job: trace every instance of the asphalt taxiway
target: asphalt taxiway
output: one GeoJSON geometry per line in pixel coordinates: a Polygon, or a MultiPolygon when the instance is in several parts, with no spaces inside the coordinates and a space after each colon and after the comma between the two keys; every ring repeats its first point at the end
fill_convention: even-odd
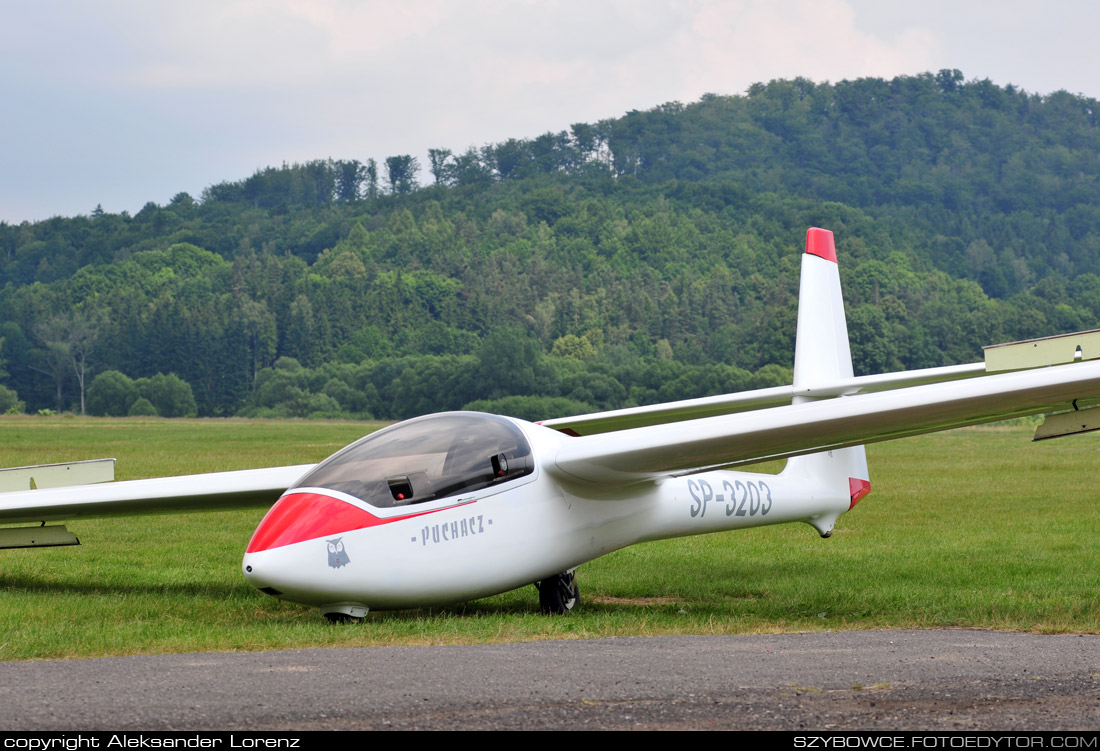
{"type": "Polygon", "coordinates": [[[78,660],[0,663],[0,728],[7,730],[129,730],[610,729],[766,729],[821,730],[866,729],[1017,730],[1095,729],[1100,726],[1100,635],[1044,635],[964,630],[876,631],[767,635],[622,638],[481,645],[296,650],[253,653],[203,653],[78,660]]]}

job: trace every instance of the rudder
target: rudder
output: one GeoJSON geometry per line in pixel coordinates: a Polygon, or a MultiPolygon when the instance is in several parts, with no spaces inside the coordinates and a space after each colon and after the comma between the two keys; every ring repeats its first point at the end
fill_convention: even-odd
{"type": "MultiPolygon", "coordinates": [[[[796,336],[793,384],[795,389],[794,404],[813,401],[814,397],[799,392],[853,377],[853,369],[833,233],[817,227],[808,229],[806,250],[802,260],[796,336]]],[[[864,446],[857,446],[788,459],[783,475],[801,477],[821,483],[823,493],[847,495],[850,499],[849,510],[871,490],[864,446]]],[[[830,532],[834,519],[823,526],[815,525],[824,536],[830,532]]]]}

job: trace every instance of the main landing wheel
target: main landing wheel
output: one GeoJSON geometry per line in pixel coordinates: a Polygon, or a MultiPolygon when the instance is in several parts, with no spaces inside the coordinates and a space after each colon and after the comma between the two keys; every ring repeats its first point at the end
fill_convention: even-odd
{"type": "Polygon", "coordinates": [[[540,607],[543,614],[562,615],[568,613],[580,603],[579,589],[576,580],[575,569],[557,574],[539,582],[535,585],[539,591],[540,607]]]}
{"type": "Polygon", "coordinates": [[[337,624],[359,623],[363,621],[370,609],[364,605],[356,603],[331,603],[320,607],[322,616],[330,623],[337,624]]]}

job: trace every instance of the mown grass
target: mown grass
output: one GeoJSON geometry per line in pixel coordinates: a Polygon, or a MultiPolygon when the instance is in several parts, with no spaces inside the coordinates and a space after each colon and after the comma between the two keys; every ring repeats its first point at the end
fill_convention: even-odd
{"type": "MultiPolygon", "coordinates": [[[[314,611],[264,597],[246,584],[238,571],[243,550],[262,510],[82,521],[69,524],[84,544],[76,548],[0,551],[0,660],[195,651],[396,644],[439,644],[677,633],[736,633],[881,628],[972,627],[1052,632],[1100,632],[1100,566],[1095,437],[1084,436],[1031,445],[1027,426],[965,429],[869,447],[873,493],[842,519],[832,539],[822,541],[807,525],[792,525],[644,544],[620,551],[581,567],[582,609],[562,619],[540,616],[533,587],[453,607],[372,614],[359,626],[329,627],[314,611]]],[[[363,423],[294,421],[81,419],[61,418],[0,418],[0,466],[116,455],[118,479],[316,461],[375,426],[363,423]]]]}

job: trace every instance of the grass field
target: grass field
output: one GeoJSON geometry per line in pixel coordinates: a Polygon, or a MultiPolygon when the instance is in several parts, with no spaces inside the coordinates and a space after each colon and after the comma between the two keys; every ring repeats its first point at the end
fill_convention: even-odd
{"type": "MultiPolygon", "coordinates": [[[[540,616],[534,587],[454,607],[371,614],[362,625],[330,626],[313,610],[276,601],[253,590],[240,576],[240,557],[262,510],[71,522],[83,545],[69,548],[0,551],[0,660],[197,651],[400,644],[436,644],[678,633],[739,633],[877,628],[973,627],[1052,632],[1100,632],[1100,557],[1096,436],[1082,436],[1032,445],[1027,427],[986,427],[869,446],[873,493],[841,520],[832,539],[822,541],[808,525],[799,524],[644,544],[613,553],[579,569],[582,609],[560,619],[540,616]]],[[[373,428],[370,424],[347,422],[0,417],[0,466],[116,456],[119,479],[316,461],[373,428]]]]}

